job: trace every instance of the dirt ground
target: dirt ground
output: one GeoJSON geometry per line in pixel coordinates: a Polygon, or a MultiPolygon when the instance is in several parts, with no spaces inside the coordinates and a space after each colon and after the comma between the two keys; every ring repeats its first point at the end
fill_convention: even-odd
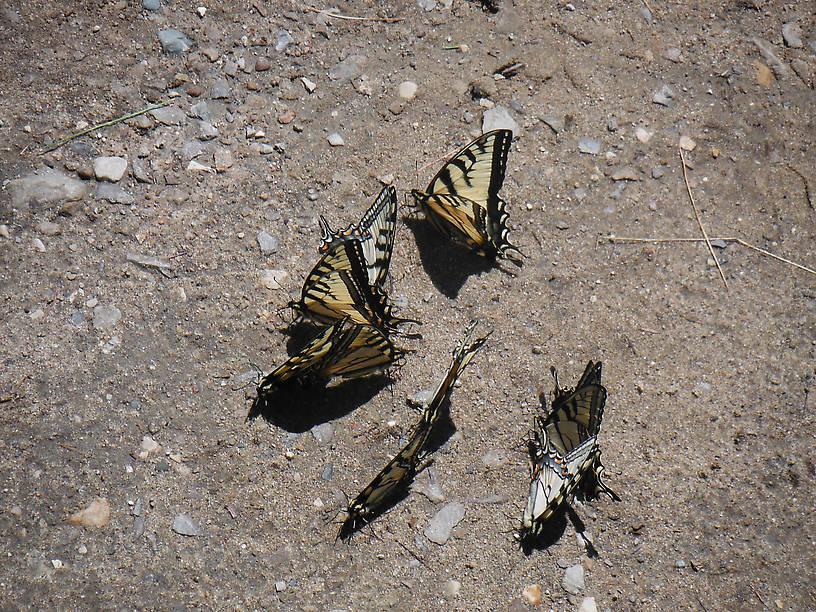
{"type": "Polygon", "coordinates": [[[463,0],[426,11],[409,1],[329,3],[338,15],[401,19],[352,21],[314,12],[301,2],[200,2],[166,1],[154,12],[137,1],[70,3],[43,0],[0,11],[0,225],[3,337],[0,383],[0,609],[576,610],[592,596],[598,610],[803,610],[816,608],[816,466],[814,377],[816,373],[816,275],[730,241],[715,247],[727,289],[704,243],[623,243],[616,237],[699,238],[701,234],[684,182],[678,142],[688,136],[689,185],[710,238],[735,238],[816,269],[815,22],[812,3],[735,0],[724,2],[502,2],[496,14],[463,0]],[[287,358],[286,311],[317,256],[319,213],[336,227],[354,223],[392,176],[401,200],[411,188],[424,188],[446,155],[481,133],[483,112],[501,105],[518,124],[502,193],[509,206],[512,241],[528,256],[521,268],[493,264],[449,245],[419,218],[399,227],[388,289],[401,315],[419,319],[421,338],[394,339],[411,352],[389,387],[376,380],[305,395],[279,422],[245,421],[259,368],[267,371],[287,358]],[[552,546],[523,554],[514,538],[530,484],[524,443],[542,391],[551,393],[550,364],[572,385],[588,360],[602,359],[609,395],[600,440],[610,485],[622,498],[575,505],[600,555],[589,560],[569,520],[552,546]],[[381,469],[418,417],[405,400],[436,385],[468,320],[494,332],[453,393],[451,413],[456,430],[404,500],[346,544],[334,541],[345,504],[381,469]],[[14,202],[12,181],[48,167],[83,183],[84,198],[14,202]],[[169,99],[174,115],[147,114],[106,127],[42,156],[40,148],[77,130],[169,99]],[[451,501],[463,503],[466,514],[443,546],[424,537],[429,519],[451,501]],[[104,196],[90,169],[98,156],[124,156],[129,164],[115,194],[104,196]],[[65,521],[98,497],[107,500],[111,519],[99,528],[65,521]],[[157,34],[170,27],[185,33],[193,47],[180,53],[164,53],[157,34]],[[565,567],[581,563],[586,568],[584,589],[572,596],[561,587],[565,567]],[[518,74],[502,81],[492,73],[511,61],[525,64],[518,74]],[[419,86],[414,100],[398,98],[398,86],[409,79],[419,86]],[[798,23],[802,44],[783,39],[783,24],[798,23]],[[421,494],[435,473],[445,501],[421,494]],[[180,514],[192,519],[193,537],[173,531],[180,514]],[[279,243],[265,255],[256,238],[262,229],[279,243]],[[542,590],[536,607],[522,593],[532,584],[542,590]],[[282,286],[271,290],[260,281],[272,269],[282,286]],[[275,50],[282,29],[293,39],[283,51],[275,50]],[[218,132],[202,140],[202,115],[218,132]],[[331,147],[326,137],[336,131],[345,144],[331,147]]]}

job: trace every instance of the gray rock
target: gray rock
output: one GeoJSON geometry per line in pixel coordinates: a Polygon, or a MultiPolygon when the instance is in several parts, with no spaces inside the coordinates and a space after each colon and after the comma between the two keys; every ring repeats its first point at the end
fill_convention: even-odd
{"type": "Polygon", "coordinates": [[[202,100],[198,102],[190,107],[189,114],[191,117],[200,119],[203,121],[207,121],[211,120],[213,115],[211,110],[209,107],[207,102],[202,100]]]}
{"type": "Polygon", "coordinates": [[[328,135],[327,139],[330,145],[334,147],[335,146],[342,146],[345,144],[344,140],[340,134],[336,132],[333,132],[328,135]]]}
{"type": "Polygon", "coordinates": [[[594,597],[585,597],[582,601],[577,611],[578,612],[597,612],[597,607],[596,602],[594,597]]]}
{"type": "Polygon", "coordinates": [[[151,110],[150,113],[156,121],[165,125],[181,125],[185,119],[185,113],[175,105],[171,105],[151,110]]]}
{"type": "Polygon", "coordinates": [[[665,106],[669,106],[676,95],[675,91],[669,84],[664,84],[661,88],[654,93],[652,100],[655,103],[665,106]]]}
{"type": "Polygon", "coordinates": [[[675,567],[681,569],[686,567],[686,562],[682,559],[677,559],[674,564],[675,567]]]}
{"type": "Polygon", "coordinates": [[[440,545],[444,545],[450,537],[452,529],[461,521],[465,513],[465,507],[459,502],[451,502],[442,507],[431,519],[424,533],[429,540],[440,545]]]}
{"type": "Polygon", "coordinates": [[[216,80],[213,84],[211,88],[211,97],[214,99],[226,99],[230,97],[231,90],[229,85],[226,79],[221,78],[216,80]]]}
{"type": "Polygon", "coordinates": [[[164,52],[170,54],[175,54],[182,53],[190,49],[192,45],[192,41],[180,31],[173,29],[167,29],[159,32],[158,37],[161,45],[164,52]]]}
{"type": "Polygon", "coordinates": [[[496,449],[492,449],[483,455],[482,460],[486,467],[491,468],[496,468],[502,465],[505,461],[505,457],[503,452],[496,449]]]}
{"type": "Polygon", "coordinates": [[[333,424],[329,423],[323,423],[313,427],[310,431],[312,435],[319,444],[324,445],[328,444],[331,440],[335,429],[333,424]]]}
{"type": "Polygon", "coordinates": [[[80,326],[84,323],[85,319],[84,314],[80,311],[76,311],[70,316],[69,320],[71,324],[76,326],[80,326]]]}
{"type": "Polygon", "coordinates": [[[483,115],[482,128],[482,132],[485,133],[497,129],[510,129],[513,133],[514,137],[519,134],[519,127],[516,121],[510,115],[507,109],[500,105],[496,105],[494,108],[485,110],[483,115]]]}
{"type": "Polygon", "coordinates": [[[424,389],[417,392],[408,399],[409,404],[419,407],[423,407],[427,405],[430,401],[434,395],[434,391],[428,389],[424,389]]]}
{"type": "Polygon", "coordinates": [[[782,35],[786,45],[792,48],[800,48],[805,47],[801,38],[801,30],[799,26],[796,22],[787,22],[782,27],[782,35]]]}
{"type": "Polygon", "coordinates": [[[97,179],[112,182],[117,182],[123,178],[127,168],[127,160],[121,157],[104,156],[95,158],[93,164],[94,174],[97,179]]]}
{"type": "Polygon", "coordinates": [[[42,221],[35,226],[35,229],[40,233],[47,236],[55,236],[60,234],[61,230],[60,226],[56,223],[48,221],[42,221]]]}
{"type": "Polygon", "coordinates": [[[88,188],[86,183],[51,169],[46,169],[9,182],[8,187],[11,197],[12,207],[27,208],[31,203],[40,204],[61,201],[73,201],[80,200],[86,196],[88,188]]]}
{"type": "Polygon", "coordinates": [[[651,174],[653,178],[657,179],[662,178],[665,174],[665,169],[659,166],[654,168],[653,167],[651,174]]]}
{"type": "Polygon", "coordinates": [[[207,121],[202,121],[199,125],[199,131],[198,138],[203,141],[208,141],[213,139],[218,136],[218,132],[217,128],[207,121]]]}
{"type": "Polygon", "coordinates": [[[95,197],[101,200],[107,200],[109,203],[131,205],[135,200],[134,196],[118,186],[110,183],[101,183],[98,187],[95,197]]]}
{"type": "Polygon", "coordinates": [[[95,329],[99,330],[111,328],[118,323],[122,316],[121,311],[116,307],[112,305],[99,305],[94,308],[93,313],[93,325],[95,329]]]}
{"type": "Polygon", "coordinates": [[[149,171],[149,162],[146,160],[142,160],[137,158],[131,161],[131,169],[133,176],[138,182],[145,183],[153,183],[153,179],[149,171]]]}
{"type": "Polygon", "coordinates": [[[174,518],[172,525],[172,530],[180,535],[191,536],[197,536],[204,535],[204,532],[198,524],[188,515],[181,513],[174,518]]]}
{"type": "Polygon", "coordinates": [[[436,6],[436,0],[416,0],[416,6],[419,8],[428,12],[432,11],[436,6]]]}
{"type": "Polygon", "coordinates": [[[155,11],[160,10],[161,6],[160,0],[142,0],[142,8],[151,11],[155,11]]]}
{"type": "Polygon", "coordinates": [[[333,464],[327,464],[324,468],[321,474],[321,479],[326,482],[332,481],[333,473],[333,464]]]}
{"type": "Polygon", "coordinates": [[[576,564],[566,568],[562,581],[562,587],[569,593],[575,595],[585,588],[584,573],[584,568],[582,564],[576,564]]]}
{"type": "Polygon", "coordinates": [[[366,57],[359,55],[351,55],[346,58],[334,66],[328,73],[329,78],[333,80],[350,80],[358,76],[361,71],[361,65],[365,63],[366,57]]]}
{"type": "Polygon", "coordinates": [[[193,141],[188,141],[183,144],[180,153],[182,159],[188,161],[195,158],[204,152],[206,147],[202,142],[197,140],[193,141]]]}
{"type": "Polygon", "coordinates": [[[278,240],[273,236],[269,234],[264,230],[263,230],[257,234],[257,241],[261,250],[264,255],[268,255],[275,252],[278,247],[278,240]]]}
{"type": "Polygon", "coordinates": [[[811,50],[815,55],[816,53],[816,38],[809,43],[809,46],[811,50]]]}
{"type": "Polygon", "coordinates": [[[557,134],[564,130],[564,120],[554,115],[548,114],[540,116],[540,120],[553,130],[553,132],[557,134]]]}
{"type": "Polygon", "coordinates": [[[427,474],[428,480],[427,485],[420,483],[415,484],[414,487],[418,492],[424,494],[431,502],[438,503],[444,501],[445,497],[444,492],[441,486],[438,475],[433,466],[430,466],[423,471],[427,474]]]}
{"type": "Polygon", "coordinates": [[[282,29],[278,31],[276,41],[275,47],[276,51],[281,52],[285,51],[287,47],[294,43],[294,40],[290,34],[287,30],[282,29]]]}
{"type": "Polygon", "coordinates": [[[579,138],[578,144],[578,148],[581,153],[596,155],[600,152],[601,148],[601,144],[600,140],[590,137],[583,137],[579,138]]]}
{"type": "Polygon", "coordinates": [[[641,6],[638,12],[639,16],[643,18],[648,25],[652,25],[653,19],[651,11],[647,7],[641,6]]]}

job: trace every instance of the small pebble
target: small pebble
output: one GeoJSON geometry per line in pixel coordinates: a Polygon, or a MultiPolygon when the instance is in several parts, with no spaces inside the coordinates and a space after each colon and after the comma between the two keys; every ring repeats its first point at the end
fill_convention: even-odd
{"type": "Polygon", "coordinates": [[[150,435],[144,435],[140,446],[141,450],[147,453],[157,453],[161,451],[161,445],[154,440],[150,435]]]}
{"type": "Polygon", "coordinates": [[[51,561],[51,563],[54,569],[59,569],[63,568],[63,563],[60,559],[55,559],[51,561]]]}
{"type": "Polygon", "coordinates": [[[61,232],[59,225],[55,223],[46,221],[42,221],[36,225],[36,230],[42,234],[48,236],[52,236],[59,235],[61,232]]]}
{"type": "Polygon", "coordinates": [[[111,353],[122,344],[120,335],[114,335],[101,347],[101,352],[106,355],[111,353]]]}
{"type": "Polygon", "coordinates": [[[4,238],[9,238],[10,236],[9,230],[7,225],[5,224],[0,224],[0,235],[4,238]]]}
{"type": "Polygon", "coordinates": [[[461,590],[461,582],[453,579],[445,581],[444,590],[444,596],[447,598],[453,598],[458,596],[461,590]]]}
{"type": "Polygon", "coordinates": [[[670,47],[665,52],[665,57],[674,63],[678,63],[682,62],[682,54],[680,49],[676,47],[670,47]]]}
{"type": "Polygon", "coordinates": [[[290,45],[294,43],[294,40],[289,32],[286,30],[280,29],[277,34],[275,47],[276,51],[281,52],[285,51],[290,45]]]}
{"type": "Polygon", "coordinates": [[[310,432],[317,442],[322,445],[328,444],[332,439],[334,431],[334,425],[329,422],[314,426],[310,431],[310,432]]]}
{"type": "Polygon", "coordinates": [[[296,112],[292,109],[287,109],[281,113],[277,116],[277,120],[279,124],[285,125],[290,124],[296,117],[296,112]]]}
{"type": "Polygon", "coordinates": [[[159,32],[158,37],[163,50],[166,54],[175,54],[182,53],[190,49],[192,45],[192,41],[185,35],[179,31],[174,29],[167,29],[159,32]]]}
{"type": "Polygon", "coordinates": [[[613,181],[631,180],[633,181],[640,180],[639,173],[631,166],[626,166],[617,169],[612,173],[611,177],[613,181]]]}
{"type": "Polygon", "coordinates": [[[276,581],[274,586],[275,586],[276,593],[277,592],[281,592],[285,591],[287,587],[287,583],[284,581],[276,581]]]}
{"type": "Polygon", "coordinates": [[[263,230],[257,234],[257,241],[261,251],[264,255],[268,255],[278,250],[278,240],[273,236],[263,230]]]}
{"type": "Polygon", "coordinates": [[[596,155],[600,153],[601,147],[601,142],[597,139],[585,136],[578,139],[578,148],[581,153],[596,155]]]}
{"type": "Polygon", "coordinates": [[[787,46],[793,48],[802,48],[804,45],[801,36],[801,30],[799,26],[796,22],[787,22],[782,27],[782,36],[787,46]]]}
{"type": "Polygon", "coordinates": [[[564,120],[554,115],[548,114],[544,115],[540,116],[540,120],[546,124],[553,132],[557,134],[564,130],[564,120]]]}
{"type": "Polygon", "coordinates": [[[110,183],[104,182],[99,184],[95,195],[96,199],[105,200],[111,203],[129,205],[135,202],[135,197],[117,185],[110,183]]]}
{"type": "Polygon", "coordinates": [[[313,93],[317,86],[313,81],[304,76],[300,79],[308,93],[313,93]]]}
{"type": "Polygon", "coordinates": [[[450,537],[452,529],[461,521],[465,513],[465,507],[459,502],[452,502],[447,504],[436,513],[430,520],[428,526],[425,530],[425,536],[431,541],[440,545],[444,545],[450,537]]]}
{"type": "Polygon", "coordinates": [[[657,166],[653,169],[651,174],[653,178],[657,179],[662,178],[665,174],[665,169],[662,167],[657,166]]]}
{"type": "Polygon", "coordinates": [[[645,6],[641,6],[638,11],[638,13],[648,25],[652,25],[653,19],[651,11],[645,6]]]}
{"type": "Polygon", "coordinates": [[[127,160],[121,157],[109,156],[102,156],[95,159],[93,163],[94,173],[98,180],[104,180],[112,182],[117,182],[122,179],[127,168],[127,160]]]}
{"type": "Polygon", "coordinates": [[[356,78],[361,72],[361,65],[367,61],[365,57],[358,55],[351,55],[346,58],[332,67],[328,73],[329,78],[333,80],[350,80],[356,78]]]}
{"type": "Polygon", "coordinates": [[[534,584],[528,586],[524,588],[522,592],[522,596],[526,602],[532,606],[536,606],[540,603],[541,599],[541,590],[540,585],[534,584]]]}
{"type": "Polygon", "coordinates": [[[268,270],[262,270],[260,282],[261,286],[271,290],[279,290],[283,288],[282,284],[288,276],[288,272],[281,270],[266,269],[268,270]]]}
{"type": "Polygon", "coordinates": [[[677,559],[674,564],[676,568],[685,568],[686,566],[686,562],[682,559],[677,559]]]}
{"type": "Polygon", "coordinates": [[[332,481],[333,473],[334,469],[333,468],[333,464],[327,464],[321,473],[321,479],[326,482],[332,481]]]}
{"type": "Polygon", "coordinates": [[[333,132],[328,135],[327,140],[331,146],[343,146],[345,143],[343,138],[337,132],[333,132]]]}
{"type": "Polygon", "coordinates": [[[109,523],[110,519],[110,507],[107,499],[100,497],[96,497],[89,506],[71,515],[66,521],[73,524],[78,524],[87,527],[103,527],[109,523]]]}
{"type": "Polygon", "coordinates": [[[568,592],[575,595],[585,588],[584,575],[584,567],[580,564],[575,564],[566,569],[562,581],[562,587],[568,592]]]}
{"type": "Polygon", "coordinates": [[[44,311],[42,309],[38,308],[30,313],[29,316],[31,320],[35,321],[39,321],[43,319],[45,315],[44,311]]]}
{"type": "Polygon", "coordinates": [[[146,10],[152,11],[156,11],[160,9],[161,5],[160,0],[142,0],[142,8],[146,10]]]}
{"type": "Polygon", "coordinates": [[[485,133],[492,130],[499,129],[508,129],[512,131],[514,137],[519,135],[519,127],[516,121],[510,115],[508,110],[499,104],[494,107],[484,111],[482,123],[482,132],[485,133]]]}
{"type": "Polygon", "coordinates": [[[642,127],[638,127],[635,131],[635,137],[642,143],[648,143],[652,137],[654,133],[649,131],[642,127]]]}
{"type": "Polygon", "coordinates": [[[214,156],[215,168],[218,173],[222,173],[233,166],[233,161],[232,154],[229,149],[219,149],[215,151],[214,156]]]}
{"type": "Polygon", "coordinates": [[[402,99],[408,101],[413,100],[416,94],[418,87],[416,83],[412,81],[404,81],[398,86],[397,91],[397,95],[402,99]]]}
{"type": "Polygon", "coordinates": [[[213,139],[218,136],[218,131],[213,124],[207,121],[202,121],[199,125],[199,131],[198,138],[203,141],[208,141],[213,139]]]}
{"type": "Polygon", "coordinates": [[[489,468],[496,468],[501,466],[505,461],[505,457],[503,452],[499,450],[493,449],[485,453],[482,458],[482,462],[489,468]]]}
{"type": "Polygon", "coordinates": [[[94,308],[93,313],[94,314],[93,323],[94,328],[99,330],[111,328],[118,323],[122,316],[121,312],[115,305],[99,305],[94,308]]]}
{"type": "Polygon", "coordinates": [[[226,99],[230,97],[231,91],[229,84],[225,79],[221,78],[214,81],[210,91],[210,94],[213,99],[226,99]]]}
{"type": "Polygon", "coordinates": [[[191,536],[200,536],[204,533],[200,526],[189,516],[187,514],[179,513],[174,519],[172,525],[172,530],[180,535],[191,536]]]}
{"type": "Polygon", "coordinates": [[[669,106],[676,95],[675,91],[669,84],[664,84],[661,88],[654,93],[652,100],[655,103],[665,106],[669,106]]]}
{"type": "Polygon", "coordinates": [[[260,72],[267,71],[271,68],[271,64],[269,60],[265,57],[261,57],[256,60],[255,67],[255,71],[260,72]]]}
{"type": "Polygon", "coordinates": [[[165,125],[180,125],[185,122],[186,118],[185,113],[177,106],[173,105],[154,109],[149,113],[156,121],[165,125]]]}
{"type": "Polygon", "coordinates": [[[680,138],[679,143],[680,148],[686,151],[692,151],[696,146],[696,142],[690,137],[686,135],[682,135],[680,138]]]}
{"type": "Polygon", "coordinates": [[[594,597],[585,597],[578,608],[578,612],[597,612],[596,602],[594,597]]]}

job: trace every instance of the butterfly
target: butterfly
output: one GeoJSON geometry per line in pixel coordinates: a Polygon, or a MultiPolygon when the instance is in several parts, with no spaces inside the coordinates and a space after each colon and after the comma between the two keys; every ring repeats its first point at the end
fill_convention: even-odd
{"type": "Polygon", "coordinates": [[[344,229],[336,232],[332,230],[323,216],[319,218],[321,230],[321,252],[327,251],[335,241],[354,235],[360,240],[369,284],[376,287],[382,287],[388,273],[396,231],[397,211],[398,205],[396,191],[393,186],[385,186],[357,225],[350,225],[344,229]]]}
{"type": "Polygon", "coordinates": [[[427,447],[428,441],[444,409],[449,402],[456,381],[461,373],[487,339],[487,335],[471,342],[470,338],[475,322],[469,326],[463,340],[458,343],[454,350],[452,362],[445,377],[440,383],[430,401],[423,411],[421,418],[409,440],[401,450],[347,506],[347,517],[337,537],[347,538],[362,526],[371,522],[387,508],[389,503],[405,492],[416,474],[420,465],[429,453],[427,447]]]}
{"type": "Polygon", "coordinates": [[[370,285],[363,248],[363,242],[358,236],[346,236],[334,240],[325,246],[322,257],[305,279],[300,300],[288,305],[300,315],[313,319],[319,323],[330,324],[345,317],[358,324],[370,324],[388,330],[392,329],[403,323],[416,321],[392,316],[391,306],[383,289],[377,285],[370,285]]]}
{"type": "Polygon", "coordinates": [[[516,246],[507,241],[509,231],[506,224],[508,217],[504,202],[498,194],[504,179],[507,159],[512,139],[512,130],[494,130],[480,136],[449,159],[431,181],[426,191],[412,190],[412,195],[417,205],[425,212],[426,216],[441,233],[452,240],[488,255],[518,261],[512,253],[523,256],[516,246]]]}
{"type": "Polygon", "coordinates": [[[595,483],[594,493],[602,492],[619,502],[619,497],[603,483],[604,469],[600,461],[600,451],[597,439],[600,429],[607,393],[601,382],[601,362],[590,361],[575,388],[560,388],[554,367],[555,389],[551,412],[544,418],[538,416],[531,448],[534,465],[528,500],[522,519],[522,526],[519,532],[520,539],[535,538],[543,532],[545,524],[567,498],[572,495],[578,485],[591,476],[595,483]]]}
{"type": "Polygon", "coordinates": [[[387,336],[379,329],[371,325],[354,323],[347,317],[320,331],[305,347],[263,378],[257,388],[257,396],[252,405],[248,418],[252,419],[263,411],[272,402],[276,390],[285,385],[294,383],[304,386],[320,379],[327,380],[333,377],[357,378],[380,373],[400,360],[405,352],[395,347],[387,336]]]}

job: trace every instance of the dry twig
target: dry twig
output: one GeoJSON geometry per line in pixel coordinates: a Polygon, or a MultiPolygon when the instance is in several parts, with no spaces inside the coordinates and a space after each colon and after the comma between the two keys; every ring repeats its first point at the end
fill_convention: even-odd
{"type": "Polygon", "coordinates": [[[321,9],[311,6],[307,6],[306,9],[318,13],[325,15],[330,18],[359,21],[371,21],[389,23],[393,23],[402,21],[406,18],[401,17],[397,18],[367,17],[362,17],[342,15],[325,9],[321,9]]]}
{"type": "MultiPolygon", "coordinates": [[[[767,256],[812,274],[816,275],[816,271],[810,268],[778,255],[749,243],[737,237],[717,237],[709,240],[714,241],[731,242],[739,244],[767,256]]],[[[705,242],[706,238],[636,238],[611,236],[609,240],[613,242],[630,243],[651,243],[694,242],[705,242]]]]}
{"type": "Polygon", "coordinates": [[[94,125],[79,131],[41,150],[41,154],[45,154],[58,148],[76,138],[89,133],[98,129],[116,124],[170,104],[171,100],[167,100],[150,106],[146,108],[136,112],[124,115],[115,119],[94,125]]]}
{"type": "Polygon", "coordinates": [[[706,231],[702,223],[701,218],[692,194],[687,174],[687,167],[682,147],[679,149],[682,165],[684,179],[688,194],[700,229],[702,233],[710,253],[714,261],[727,291],[728,288],[728,284],[718,260],[709,239],[706,231]]]}

